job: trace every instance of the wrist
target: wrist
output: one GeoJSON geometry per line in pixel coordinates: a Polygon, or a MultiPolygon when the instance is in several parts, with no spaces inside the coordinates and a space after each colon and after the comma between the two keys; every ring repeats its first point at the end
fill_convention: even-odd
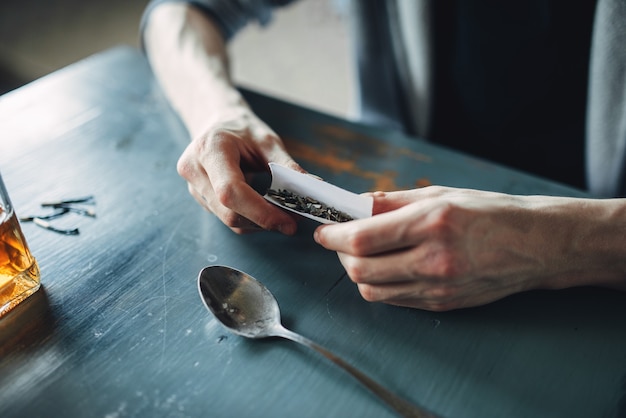
{"type": "Polygon", "coordinates": [[[179,112],[183,121],[189,132],[191,138],[195,138],[208,132],[216,130],[226,130],[239,131],[245,128],[253,118],[252,111],[243,100],[243,97],[239,100],[235,98],[235,94],[225,93],[222,97],[226,95],[233,96],[228,99],[210,102],[202,100],[204,98],[199,96],[199,100],[184,102],[188,110],[179,112]]]}
{"type": "Polygon", "coordinates": [[[246,104],[239,106],[224,107],[214,112],[208,112],[205,114],[198,114],[198,118],[194,121],[188,120],[186,122],[191,138],[194,139],[203,136],[212,135],[218,132],[229,132],[260,139],[266,138],[269,136],[278,137],[261,119],[260,120],[246,104]]]}
{"type": "Polygon", "coordinates": [[[559,289],[576,286],[591,285],[626,289],[626,200],[620,199],[604,200],[592,199],[529,197],[533,210],[541,220],[536,226],[540,231],[539,238],[545,242],[539,245],[543,254],[546,275],[539,287],[559,289]]]}

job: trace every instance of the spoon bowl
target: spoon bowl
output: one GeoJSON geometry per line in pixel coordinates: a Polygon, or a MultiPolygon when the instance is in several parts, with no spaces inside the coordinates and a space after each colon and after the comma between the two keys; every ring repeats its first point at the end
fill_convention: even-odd
{"type": "Polygon", "coordinates": [[[280,313],[278,303],[268,289],[251,276],[238,270],[223,266],[213,266],[203,269],[199,277],[198,284],[202,300],[206,306],[222,324],[235,334],[249,338],[263,338],[274,336],[276,327],[280,327],[280,313]]]}
{"type": "Polygon", "coordinates": [[[420,407],[414,405],[399,397],[345,361],[323,347],[308,339],[283,327],[281,323],[279,306],[275,298],[265,286],[250,275],[230,267],[217,265],[205,267],[200,273],[198,279],[198,289],[202,300],[205,305],[222,324],[232,332],[241,336],[254,339],[270,337],[281,337],[299,343],[316,351],[346,371],[402,416],[406,417],[435,418],[433,414],[420,407]]]}

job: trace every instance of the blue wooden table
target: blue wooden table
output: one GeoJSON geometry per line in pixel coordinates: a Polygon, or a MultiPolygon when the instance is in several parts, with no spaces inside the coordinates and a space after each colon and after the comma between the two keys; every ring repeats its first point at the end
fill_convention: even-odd
{"type": "MultiPolygon", "coordinates": [[[[74,215],[57,220],[59,226],[80,227],[78,236],[63,236],[24,222],[23,229],[42,270],[42,289],[0,321],[0,417],[384,417],[395,415],[349,376],[313,352],[284,340],[249,341],[227,332],[202,305],[196,287],[197,274],[206,265],[226,263],[259,278],[277,296],[286,326],[329,348],[398,394],[444,417],[626,417],[626,293],[590,288],[522,293],[480,308],[435,313],[364,302],[334,255],[312,241],[313,224],[304,222],[295,238],[269,232],[238,237],[194,202],[174,166],[189,137],[164,99],[143,56],[135,49],[122,47],[103,52],[10,93],[0,98],[0,168],[19,216],[43,212],[42,201],[94,194],[97,214],[95,219],[74,215]]],[[[438,184],[525,194],[581,195],[581,192],[387,131],[355,124],[247,91],[246,95],[258,114],[284,138],[291,153],[309,170],[331,182],[355,192],[378,189],[388,190],[438,184]]]]}

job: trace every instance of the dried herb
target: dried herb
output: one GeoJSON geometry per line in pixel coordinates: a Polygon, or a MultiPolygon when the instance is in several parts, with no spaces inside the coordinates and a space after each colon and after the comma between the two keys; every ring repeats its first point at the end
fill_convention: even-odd
{"type": "Polygon", "coordinates": [[[280,190],[269,189],[266,194],[281,205],[302,213],[308,214],[335,222],[346,222],[354,219],[351,216],[345,213],[327,205],[312,198],[298,195],[286,189],[278,189],[280,190]]]}
{"type": "Polygon", "coordinates": [[[47,221],[58,218],[70,212],[72,212],[84,216],[93,217],[97,216],[93,208],[76,207],[77,204],[88,205],[95,205],[95,200],[93,196],[88,196],[84,197],[43,203],[40,205],[45,208],[50,208],[54,210],[52,213],[44,215],[32,215],[19,218],[21,222],[32,222],[45,229],[62,234],[69,235],[79,235],[79,229],[77,228],[65,229],[57,228],[47,221]]]}

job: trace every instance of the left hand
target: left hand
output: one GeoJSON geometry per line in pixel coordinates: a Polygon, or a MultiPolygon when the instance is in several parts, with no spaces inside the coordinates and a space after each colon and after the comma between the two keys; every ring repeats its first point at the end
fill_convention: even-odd
{"type": "Polygon", "coordinates": [[[518,292],[539,287],[559,287],[549,280],[560,278],[568,269],[568,260],[563,255],[568,231],[559,231],[560,227],[568,228],[567,222],[559,224],[546,201],[552,198],[517,196],[473,190],[438,187],[388,193],[374,192],[374,217],[344,223],[320,226],[315,232],[314,239],[325,248],[336,251],[351,280],[356,283],[361,294],[366,300],[436,311],[448,310],[485,304],[518,292]]]}

